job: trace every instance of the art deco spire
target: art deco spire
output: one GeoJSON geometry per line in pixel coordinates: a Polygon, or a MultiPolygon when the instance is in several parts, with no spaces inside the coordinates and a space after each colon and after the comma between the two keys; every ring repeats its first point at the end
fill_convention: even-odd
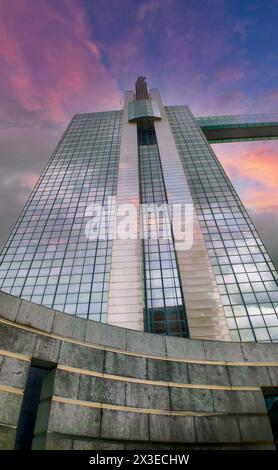
{"type": "Polygon", "coordinates": [[[139,76],[136,81],[135,86],[135,90],[136,100],[149,99],[147,84],[145,80],[146,77],[139,76]]]}

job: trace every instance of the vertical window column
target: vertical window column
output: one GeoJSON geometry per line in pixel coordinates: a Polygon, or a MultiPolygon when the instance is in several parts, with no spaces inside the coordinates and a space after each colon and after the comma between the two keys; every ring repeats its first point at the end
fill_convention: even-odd
{"type": "MultiPolygon", "coordinates": [[[[142,242],[144,262],[145,304],[145,330],[154,333],[158,333],[167,335],[188,336],[188,331],[187,322],[177,263],[175,250],[172,237],[169,239],[159,238],[155,239],[149,238],[152,226],[155,221],[150,219],[147,214],[143,221],[146,236],[142,242]]],[[[155,203],[158,207],[162,204],[167,204],[167,200],[162,173],[159,153],[153,123],[144,126],[138,123],[138,140],[141,196],[141,203],[150,205],[155,203]]],[[[157,231],[160,235],[158,226],[157,231]]]]}

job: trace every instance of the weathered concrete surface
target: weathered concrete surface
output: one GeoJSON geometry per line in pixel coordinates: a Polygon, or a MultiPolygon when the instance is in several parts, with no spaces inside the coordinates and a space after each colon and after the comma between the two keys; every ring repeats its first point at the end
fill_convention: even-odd
{"type": "Polygon", "coordinates": [[[278,386],[278,344],[237,343],[195,340],[159,336],[102,324],[58,312],[19,299],[1,292],[0,297],[0,449],[13,448],[20,410],[30,364],[54,368],[44,377],[33,442],[33,449],[212,449],[274,449],[272,433],[261,388],[278,386]]]}

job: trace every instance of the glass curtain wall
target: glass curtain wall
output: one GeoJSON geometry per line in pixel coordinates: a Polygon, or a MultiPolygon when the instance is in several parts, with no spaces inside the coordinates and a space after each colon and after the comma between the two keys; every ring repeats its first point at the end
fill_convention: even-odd
{"type": "MultiPolygon", "coordinates": [[[[153,239],[149,237],[153,228],[153,223],[157,222],[157,231],[160,235],[163,228],[163,215],[159,214],[160,218],[155,220],[151,215],[143,216],[142,224],[148,237],[143,239],[144,274],[145,290],[145,331],[167,335],[188,336],[188,332],[185,308],[180,282],[175,250],[170,227],[168,226],[169,239],[153,239]]],[[[150,205],[155,204],[159,205],[167,203],[167,200],[154,126],[151,122],[147,125],[138,124],[138,138],[141,203],[150,205]]]]}
{"type": "Polygon", "coordinates": [[[206,243],[230,329],[232,340],[237,341],[278,341],[278,275],[272,262],[250,218],[232,184],[189,109],[187,106],[166,107],[169,121],[183,165],[206,243]]]}
{"type": "Polygon", "coordinates": [[[108,112],[81,114],[74,117],[56,148],[24,208],[5,246],[0,259],[0,288],[4,291],[39,304],[82,317],[105,322],[107,314],[107,306],[112,240],[89,241],[85,235],[85,228],[90,218],[86,216],[86,208],[95,203],[106,206],[108,196],[116,195],[122,121],[123,111],[108,112]]]}

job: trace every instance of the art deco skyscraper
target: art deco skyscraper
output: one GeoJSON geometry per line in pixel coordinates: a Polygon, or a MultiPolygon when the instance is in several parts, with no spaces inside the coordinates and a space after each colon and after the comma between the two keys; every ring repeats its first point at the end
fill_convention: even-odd
{"type": "MultiPolygon", "coordinates": [[[[134,91],[125,92],[124,110],[75,115],[66,130],[32,192],[2,252],[0,271],[0,288],[4,291],[39,304],[82,317],[134,329],[195,338],[242,341],[278,341],[278,277],[270,258],[246,210],[211,147],[210,142],[269,139],[278,137],[278,115],[221,116],[195,118],[187,106],[164,106],[157,90],[148,91],[145,79],[139,76],[134,91]],[[193,230],[193,244],[186,250],[177,250],[177,241],[171,227],[169,239],[132,238],[125,240],[114,238],[90,240],[86,235],[86,226],[90,218],[86,210],[93,202],[107,208],[110,196],[116,196],[118,204],[131,204],[139,209],[140,204],[193,204],[192,222],[193,230]]],[[[151,220],[146,219],[146,229],[150,229],[151,220]]]]}

